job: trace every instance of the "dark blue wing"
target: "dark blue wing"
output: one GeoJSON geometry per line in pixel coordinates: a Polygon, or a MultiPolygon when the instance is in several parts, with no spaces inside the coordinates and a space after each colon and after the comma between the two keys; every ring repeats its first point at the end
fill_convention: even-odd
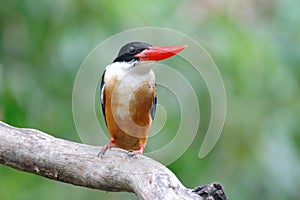
{"type": "Polygon", "coordinates": [[[150,109],[151,117],[153,121],[154,119],[155,114],[156,110],[157,98],[156,94],[153,99],[151,108],[150,109]]]}
{"type": "Polygon", "coordinates": [[[102,110],[104,117],[106,125],[107,124],[106,120],[105,109],[105,89],[104,91],[105,85],[104,78],[106,70],[103,72],[101,83],[100,90],[100,98],[101,102],[102,110]]]}

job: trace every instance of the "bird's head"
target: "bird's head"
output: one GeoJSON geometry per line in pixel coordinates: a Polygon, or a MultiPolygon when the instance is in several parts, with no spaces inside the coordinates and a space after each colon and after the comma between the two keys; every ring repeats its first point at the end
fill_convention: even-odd
{"type": "Polygon", "coordinates": [[[123,46],[120,50],[117,57],[114,61],[115,62],[130,62],[135,61],[139,62],[146,61],[158,61],[166,59],[173,56],[181,51],[188,46],[161,46],[153,47],[151,44],[143,42],[130,42],[123,46]]]}

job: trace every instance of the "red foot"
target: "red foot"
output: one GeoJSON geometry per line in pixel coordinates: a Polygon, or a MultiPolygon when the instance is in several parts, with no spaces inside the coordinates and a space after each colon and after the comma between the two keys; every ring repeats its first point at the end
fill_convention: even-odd
{"type": "Polygon", "coordinates": [[[145,148],[145,145],[141,145],[139,150],[132,150],[128,151],[127,155],[130,157],[132,157],[138,154],[142,154],[145,148]]]}
{"type": "Polygon", "coordinates": [[[98,153],[98,157],[102,158],[102,157],[107,150],[113,147],[116,147],[114,143],[115,142],[114,139],[111,139],[111,141],[102,147],[101,151],[98,153]]]}

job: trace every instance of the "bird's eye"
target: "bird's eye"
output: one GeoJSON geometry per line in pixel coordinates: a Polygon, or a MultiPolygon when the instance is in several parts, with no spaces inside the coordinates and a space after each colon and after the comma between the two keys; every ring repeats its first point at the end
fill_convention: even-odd
{"type": "Polygon", "coordinates": [[[136,53],[137,49],[135,49],[132,45],[130,48],[129,46],[128,52],[132,54],[136,53]]]}

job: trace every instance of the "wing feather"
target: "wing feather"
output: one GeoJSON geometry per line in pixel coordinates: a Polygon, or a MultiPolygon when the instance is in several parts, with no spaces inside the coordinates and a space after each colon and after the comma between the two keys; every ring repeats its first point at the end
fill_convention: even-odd
{"type": "Polygon", "coordinates": [[[107,124],[106,120],[105,107],[105,84],[104,79],[106,70],[105,72],[104,70],[102,77],[100,89],[100,94],[101,102],[102,110],[104,117],[106,125],[107,124]]]}
{"type": "Polygon", "coordinates": [[[153,99],[152,104],[152,105],[150,109],[150,112],[152,120],[154,120],[156,110],[157,98],[156,93],[153,99]]]}

